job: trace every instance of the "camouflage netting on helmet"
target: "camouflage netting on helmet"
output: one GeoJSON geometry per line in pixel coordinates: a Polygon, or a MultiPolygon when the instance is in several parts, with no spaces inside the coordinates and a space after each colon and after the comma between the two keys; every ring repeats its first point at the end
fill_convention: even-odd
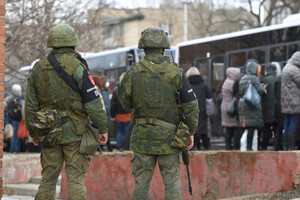
{"type": "Polygon", "coordinates": [[[144,49],[151,48],[157,48],[166,49],[170,49],[170,43],[168,38],[168,34],[160,28],[156,27],[146,28],[141,34],[141,37],[139,41],[138,48],[144,49]]]}
{"type": "Polygon", "coordinates": [[[69,25],[65,24],[60,24],[62,25],[57,25],[51,29],[49,35],[47,43],[48,48],[49,47],[73,47],[78,46],[79,42],[78,36],[76,34],[74,29],[69,25]]]}

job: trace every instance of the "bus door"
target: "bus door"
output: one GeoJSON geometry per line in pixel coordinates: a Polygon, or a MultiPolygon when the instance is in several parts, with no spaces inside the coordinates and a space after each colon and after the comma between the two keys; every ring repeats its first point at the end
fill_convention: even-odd
{"type": "Polygon", "coordinates": [[[222,87],[225,77],[225,66],[224,57],[225,56],[221,55],[220,56],[216,56],[208,58],[197,59],[194,61],[194,65],[199,69],[201,74],[203,78],[206,82],[211,91],[213,99],[215,103],[218,113],[214,118],[213,120],[212,127],[212,134],[217,134],[217,135],[221,134],[221,107],[222,97],[221,93],[222,91],[222,87]]]}

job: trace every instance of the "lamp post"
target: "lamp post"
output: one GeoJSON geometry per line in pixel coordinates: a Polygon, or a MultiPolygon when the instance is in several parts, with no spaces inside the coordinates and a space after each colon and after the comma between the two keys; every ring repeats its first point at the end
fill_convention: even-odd
{"type": "Polygon", "coordinates": [[[184,11],[184,32],[183,37],[184,35],[184,41],[187,41],[188,39],[188,8],[189,0],[183,0],[182,3],[183,1],[184,11]]]}

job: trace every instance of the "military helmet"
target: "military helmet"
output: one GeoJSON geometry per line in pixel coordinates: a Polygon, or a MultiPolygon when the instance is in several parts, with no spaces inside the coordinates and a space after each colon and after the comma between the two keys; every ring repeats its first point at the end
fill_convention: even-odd
{"type": "Polygon", "coordinates": [[[59,24],[61,25],[57,25],[51,29],[48,37],[47,46],[50,47],[73,47],[78,46],[79,42],[78,36],[76,35],[75,31],[70,25],[66,24],[59,24]]]}
{"type": "Polygon", "coordinates": [[[157,48],[166,49],[170,49],[170,43],[168,37],[168,33],[164,31],[160,28],[156,27],[146,28],[141,34],[141,37],[139,41],[138,48],[142,49],[151,48],[157,48]]]}

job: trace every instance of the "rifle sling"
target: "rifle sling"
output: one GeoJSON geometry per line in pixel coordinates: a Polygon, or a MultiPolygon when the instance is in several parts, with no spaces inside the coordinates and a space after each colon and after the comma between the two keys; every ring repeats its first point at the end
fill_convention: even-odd
{"type": "Polygon", "coordinates": [[[81,93],[76,83],[69,74],[66,73],[57,60],[54,55],[50,53],[51,54],[48,54],[47,58],[50,63],[58,74],[65,82],[66,84],[70,86],[73,90],[81,95],[81,93]]]}

